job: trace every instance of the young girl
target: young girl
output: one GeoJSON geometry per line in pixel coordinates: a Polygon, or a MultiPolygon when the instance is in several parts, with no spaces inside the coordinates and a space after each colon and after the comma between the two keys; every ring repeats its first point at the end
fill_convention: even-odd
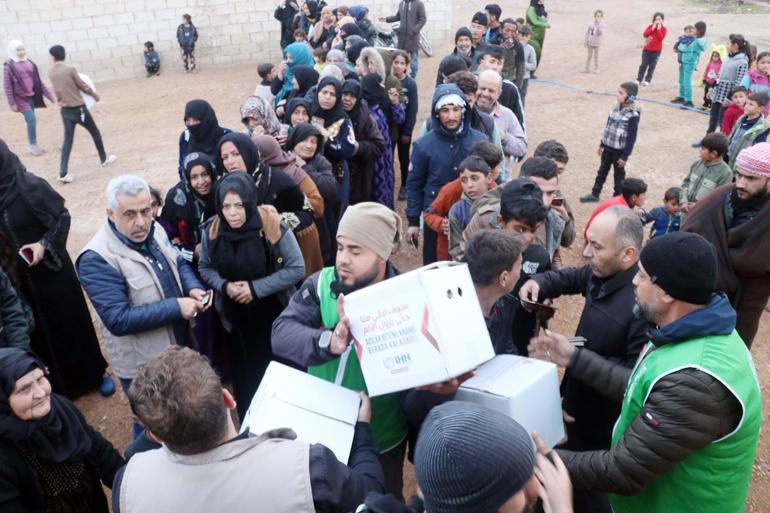
{"type": "Polygon", "coordinates": [[[706,110],[710,109],[712,105],[710,94],[712,87],[716,84],[722,64],[720,53],[717,51],[713,51],[709,62],[704,72],[703,77],[704,91],[703,104],[702,108],[706,110]]]}
{"type": "Polygon", "coordinates": [[[679,96],[673,101],[681,104],[686,107],[693,107],[692,98],[692,75],[699,60],[701,54],[707,47],[707,41],[705,36],[707,27],[706,23],[702,21],[697,21],[694,26],[696,32],[695,39],[688,44],[681,43],[677,47],[681,60],[679,68],[679,96]]]}
{"type": "Polygon", "coordinates": [[[410,159],[410,151],[412,136],[418,110],[418,90],[416,82],[407,72],[411,63],[411,55],[399,49],[394,55],[391,67],[391,72],[394,77],[401,81],[405,110],[405,119],[403,123],[397,125],[397,137],[392,143],[397,147],[400,170],[401,182],[398,195],[399,200],[406,200],[406,182],[410,159]]]}
{"type": "Polygon", "coordinates": [[[580,202],[598,202],[602,188],[609,172],[610,167],[614,168],[614,196],[621,194],[621,183],[625,178],[625,166],[633,150],[637,135],[640,117],[640,107],[636,102],[636,96],[638,92],[638,85],[634,82],[625,82],[619,85],[617,93],[617,103],[610,112],[597,153],[601,158],[601,163],[591,193],[580,197],[580,202]]]}
{"type": "MultiPolygon", "coordinates": [[[[741,85],[747,89],[749,94],[762,91],[766,92],[770,95],[770,52],[765,51],[760,53],[757,57],[756,62],[756,69],[747,73],[741,81],[741,85]]],[[[763,112],[763,116],[767,117],[770,112],[770,106],[765,106],[763,112]]]]}
{"type": "Polygon", "coordinates": [[[587,58],[585,68],[585,73],[589,73],[589,68],[590,62],[593,56],[594,62],[594,72],[598,74],[598,63],[599,47],[601,46],[602,38],[604,30],[603,11],[597,10],[594,15],[594,20],[592,24],[588,26],[585,36],[585,45],[587,49],[587,58]]]}
{"type": "Polygon", "coordinates": [[[643,33],[645,40],[645,44],[642,55],[642,61],[638,71],[636,83],[645,86],[649,85],[652,79],[659,58],[662,50],[662,45],[667,33],[667,28],[663,25],[664,19],[664,14],[660,12],[655,12],[652,23],[647,27],[643,33]]]}
{"type": "Polygon", "coordinates": [[[748,69],[749,63],[749,43],[741,34],[731,34],[729,37],[728,54],[728,58],[723,62],[717,82],[716,86],[713,90],[712,99],[712,105],[707,133],[711,133],[715,131],[721,122],[722,115],[727,104],[728,96],[733,89],[740,84],[748,69]]]}
{"type": "Polygon", "coordinates": [[[183,14],[182,18],[182,22],[177,29],[177,39],[182,52],[182,56],[186,72],[197,72],[196,62],[194,54],[195,44],[198,38],[197,28],[192,23],[190,14],[183,14]]]}

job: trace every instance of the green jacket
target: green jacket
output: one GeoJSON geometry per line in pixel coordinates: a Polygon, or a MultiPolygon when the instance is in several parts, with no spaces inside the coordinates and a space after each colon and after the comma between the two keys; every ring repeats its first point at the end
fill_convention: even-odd
{"type": "MultiPolygon", "coordinates": [[[[763,132],[770,129],[770,124],[764,116],[760,116],[759,120],[748,130],[741,135],[739,140],[732,149],[729,155],[729,167],[734,171],[737,158],[741,151],[753,145],[756,138],[763,132]]],[[[730,144],[732,145],[734,136],[737,136],[737,132],[747,116],[743,115],[736,122],[729,136],[730,144]]]]}
{"type": "Polygon", "coordinates": [[[699,159],[692,165],[688,174],[683,181],[681,187],[682,191],[681,202],[686,202],[695,203],[709,194],[715,189],[732,181],[733,176],[733,172],[730,166],[722,159],[716,162],[709,162],[699,159]]]}

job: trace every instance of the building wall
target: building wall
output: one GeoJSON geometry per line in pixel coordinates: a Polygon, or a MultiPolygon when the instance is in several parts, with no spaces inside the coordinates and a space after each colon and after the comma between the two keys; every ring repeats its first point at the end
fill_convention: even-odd
{"type": "MultiPolygon", "coordinates": [[[[267,60],[277,61],[281,58],[279,44],[280,37],[279,24],[273,17],[276,0],[0,0],[0,31],[4,48],[10,39],[23,39],[30,57],[46,72],[49,64],[48,47],[61,43],[67,50],[67,60],[96,81],[143,76],[144,72],[142,53],[144,41],[153,41],[160,54],[164,69],[181,69],[181,61],[175,35],[183,13],[190,13],[199,33],[196,55],[198,64],[203,66],[241,62],[253,64],[267,60]]],[[[452,0],[425,0],[428,22],[425,31],[434,43],[451,38],[452,16],[452,0]]],[[[399,0],[368,0],[360,2],[370,7],[370,17],[394,14],[399,0]]],[[[329,0],[330,6],[356,4],[342,0],[329,0]]]]}

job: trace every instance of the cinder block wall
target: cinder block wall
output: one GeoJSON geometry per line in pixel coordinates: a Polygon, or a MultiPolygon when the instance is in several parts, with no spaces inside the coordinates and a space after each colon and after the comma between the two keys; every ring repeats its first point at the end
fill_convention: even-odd
{"type": "MultiPolygon", "coordinates": [[[[144,72],[142,52],[144,41],[152,40],[160,53],[164,69],[180,70],[181,60],[176,39],[176,29],[183,13],[190,13],[200,33],[196,53],[198,64],[203,66],[227,63],[250,63],[280,59],[280,29],[272,14],[277,3],[273,0],[0,0],[0,34],[3,50],[11,39],[23,39],[31,58],[46,72],[49,65],[48,47],[55,44],[63,44],[68,51],[67,60],[96,81],[102,81],[143,76],[144,72]]],[[[425,31],[434,44],[452,37],[453,0],[424,0],[429,18],[425,31]]],[[[399,0],[368,0],[359,2],[370,7],[371,17],[394,14],[399,0]]],[[[357,1],[331,0],[330,5],[357,5],[357,1]]]]}

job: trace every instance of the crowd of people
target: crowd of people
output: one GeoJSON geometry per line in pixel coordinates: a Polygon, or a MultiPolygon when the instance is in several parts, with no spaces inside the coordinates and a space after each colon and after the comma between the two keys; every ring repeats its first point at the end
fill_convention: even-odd
{"type": "MultiPolygon", "coordinates": [[[[105,192],[106,219],[73,261],[65,248],[71,219],[62,197],[46,181],[29,172],[15,152],[0,140],[0,511],[108,512],[102,485],[112,488],[112,511],[267,509],[271,511],[507,512],[743,511],[761,425],[761,395],[750,351],[770,295],[770,154],[768,110],[770,52],[755,53],[743,35],[732,34],[726,47],[709,52],[704,21],[688,26],[674,47],[679,59],[679,95],[672,103],[692,108],[692,75],[701,63],[710,123],[691,169],[648,211],[646,182],[625,172],[643,124],[639,88],[649,86],[666,37],[665,15],[657,12],[643,34],[645,42],[637,80],[622,81],[596,149],[601,162],[591,192],[578,198],[583,203],[598,202],[612,168],[613,196],[596,206],[581,234],[561,181],[571,159],[564,141],[530,141],[524,103],[542,56],[549,17],[544,0],[532,0],[522,18],[504,17],[500,5],[489,4],[455,32],[455,46],[421,87],[435,87],[425,123],[417,124],[419,37],[428,17],[422,0],[402,0],[386,22],[398,22],[396,49],[372,46],[378,33],[367,6],[331,7],[324,2],[281,0],[274,14],[281,26],[282,62],[259,64],[257,89],[240,106],[242,127],[222,127],[210,102],[199,98],[186,103],[178,143],[178,183],[164,193],[136,175],[112,177],[105,192]],[[495,353],[541,358],[567,369],[560,386],[567,438],[554,449],[501,412],[452,398],[469,373],[444,382],[370,398],[345,311],[345,296],[400,274],[390,257],[403,242],[422,247],[422,264],[451,260],[467,264],[495,353]],[[281,362],[362,394],[349,461],[340,461],[326,446],[299,441],[291,428],[254,434],[237,430],[271,361],[281,362]],[[122,455],[89,424],[71,401],[97,387],[105,397],[117,390],[107,365],[133,409],[132,442],[122,455]],[[541,310],[568,295],[584,296],[575,340],[547,329],[541,310]],[[403,497],[404,459],[414,462],[419,496],[403,497]],[[566,267],[560,252],[580,243],[585,266],[566,267]],[[104,359],[83,291],[99,320],[104,359]]],[[[67,166],[76,124],[84,125],[94,140],[102,167],[112,163],[85,100],[100,97],[65,60],[64,46],[51,46],[50,91],[19,40],[9,42],[4,84],[10,107],[26,119],[30,155],[38,155],[34,110],[56,99],[65,128],[59,181],[73,182],[67,166]]],[[[585,34],[586,72],[599,70],[599,51],[605,31],[604,12],[597,11],[585,34]]],[[[187,14],[177,32],[186,71],[194,72],[197,29],[187,14]]],[[[144,45],[148,76],[160,74],[160,58],[150,42],[144,45]]]]}

